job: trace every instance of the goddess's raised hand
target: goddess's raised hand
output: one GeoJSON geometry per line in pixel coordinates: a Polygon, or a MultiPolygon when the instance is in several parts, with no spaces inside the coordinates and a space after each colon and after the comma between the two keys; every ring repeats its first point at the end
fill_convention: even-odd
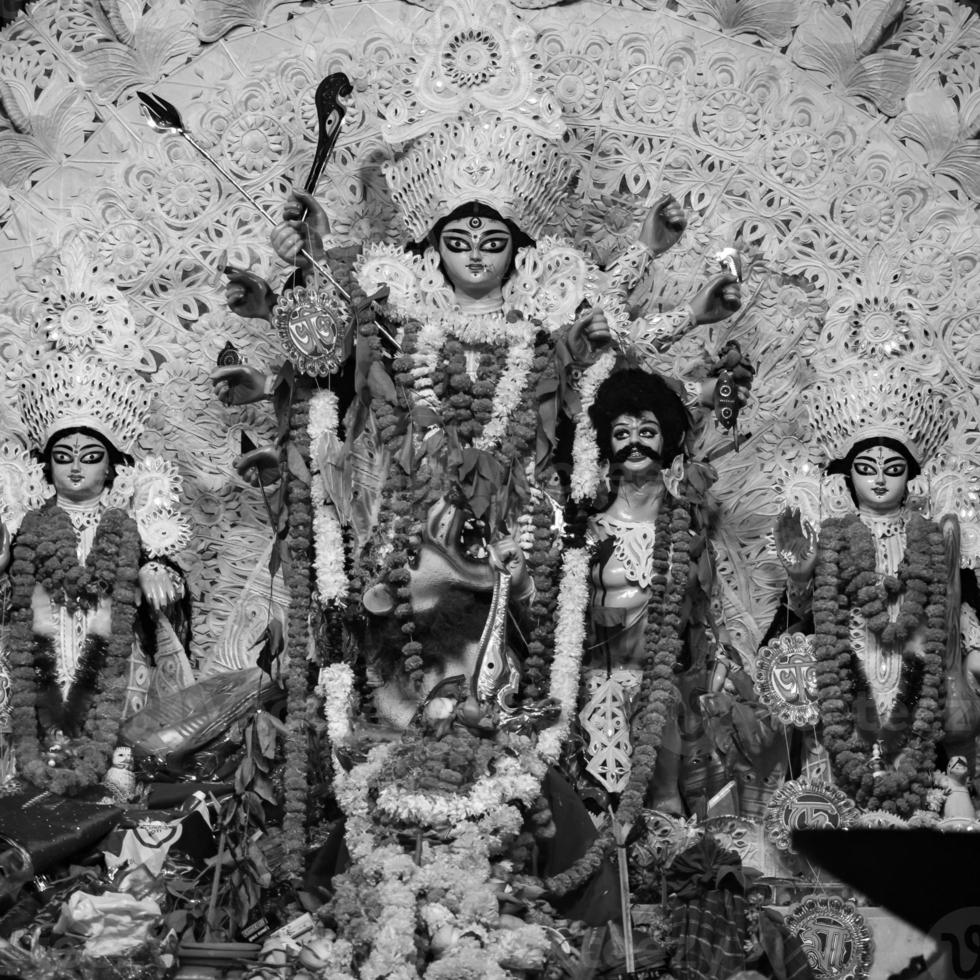
{"type": "Polygon", "coordinates": [[[774,530],[774,538],[777,555],[791,580],[801,584],[810,579],[815,568],[817,553],[817,535],[812,525],[802,517],[799,508],[784,508],[779,514],[774,530]]]}

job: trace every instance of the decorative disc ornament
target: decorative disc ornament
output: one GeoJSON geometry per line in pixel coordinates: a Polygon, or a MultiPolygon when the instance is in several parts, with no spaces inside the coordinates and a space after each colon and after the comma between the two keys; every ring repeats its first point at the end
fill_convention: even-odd
{"type": "Polygon", "coordinates": [[[337,292],[331,286],[314,288],[298,287],[284,292],[274,310],[274,323],[279,333],[286,355],[300,373],[317,377],[335,373],[346,354],[346,343],[349,314],[337,292]]]}
{"type": "Polygon", "coordinates": [[[760,650],[754,676],[756,690],[760,700],[781,723],[802,728],[814,727],[819,718],[816,682],[816,658],[811,637],[800,633],[782,634],[760,650]]]}
{"type": "Polygon", "coordinates": [[[811,895],[805,898],[787,917],[786,923],[792,933],[796,935],[818,980],[866,980],[873,960],[874,946],[871,932],[864,918],[852,903],[836,897],[811,895]]]}
{"type": "Polygon", "coordinates": [[[793,830],[816,829],[845,829],[855,823],[858,813],[854,802],[837,788],[826,783],[815,781],[794,780],[786,783],[776,791],[766,810],[764,823],[769,841],[781,850],[795,853],[791,845],[791,835],[793,830]]]}

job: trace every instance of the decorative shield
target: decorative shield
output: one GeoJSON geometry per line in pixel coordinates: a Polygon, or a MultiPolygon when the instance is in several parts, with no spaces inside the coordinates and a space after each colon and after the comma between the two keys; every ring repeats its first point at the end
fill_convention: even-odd
{"type": "Polygon", "coordinates": [[[819,717],[816,686],[816,659],[812,645],[812,637],[799,633],[791,633],[776,637],[760,650],[754,676],[756,690],[761,701],[778,721],[804,729],[815,725],[819,717]]]}
{"type": "Polygon", "coordinates": [[[274,309],[274,323],[280,335],[286,355],[300,373],[317,376],[335,373],[344,359],[347,343],[349,312],[335,290],[329,286],[315,288],[298,287],[284,292],[274,309]]]}
{"type": "Polygon", "coordinates": [[[791,831],[807,829],[844,829],[853,825],[857,821],[858,811],[853,801],[837,788],[826,783],[810,780],[794,780],[786,783],[777,790],[767,808],[764,823],[768,839],[780,850],[794,852],[791,843],[791,831]]]}
{"type": "Polygon", "coordinates": [[[799,939],[817,980],[866,980],[874,957],[874,944],[871,932],[864,918],[852,903],[833,896],[812,895],[805,898],[786,918],[786,924],[799,939]]]}

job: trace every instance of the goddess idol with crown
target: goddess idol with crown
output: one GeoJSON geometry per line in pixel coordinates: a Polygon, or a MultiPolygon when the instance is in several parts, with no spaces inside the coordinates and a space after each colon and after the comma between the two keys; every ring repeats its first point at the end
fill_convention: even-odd
{"type": "MultiPolygon", "coordinates": [[[[419,565],[421,544],[431,545],[454,568],[445,585],[464,583],[464,591],[489,592],[496,578],[486,561],[511,575],[510,606],[543,592],[555,510],[566,498],[573,466],[570,433],[583,405],[578,387],[583,371],[624,334],[643,332],[660,345],[694,324],[717,321],[739,306],[735,277],[720,276],[684,307],[652,318],[642,329],[628,319],[626,292],[649,268],[653,253],[673,245],[684,226],[683,214],[673,199],[663,198],[651,211],[637,244],[604,271],[571,244],[545,234],[571,193],[577,175],[560,142],[565,123],[537,65],[533,33],[505,3],[486,8],[467,0],[443,4],[433,15],[433,32],[406,47],[406,70],[398,86],[362,93],[380,119],[382,135],[395,152],[383,171],[410,244],[405,248],[379,243],[356,249],[349,269],[350,249],[324,249],[327,217],[310,195],[295,191],[272,241],[280,256],[296,265],[307,283],[269,305],[271,292],[247,277],[235,277],[227,295],[233,310],[272,318],[286,343],[286,354],[301,371],[315,369],[315,358],[299,350],[297,326],[310,319],[304,304],[331,291],[321,274],[326,264],[354,296],[356,351],[329,385],[341,395],[335,415],[346,423],[346,447],[322,471],[344,477],[326,492],[353,530],[357,578],[365,583],[364,606],[373,617],[387,619],[392,639],[401,635],[398,669],[381,663],[380,713],[386,721],[404,728],[427,693],[452,672],[434,664],[456,656],[421,649],[418,602],[409,601],[409,570],[419,565]],[[527,546],[539,524],[541,555],[529,576],[518,540],[522,528],[527,546]]],[[[256,372],[236,366],[214,372],[219,398],[238,403],[266,389],[256,372]]],[[[533,637],[528,663],[538,695],[547,672],[538,637],[533,637]]],[[[700,400],[702,385],[692,383],[689,399],[700,400]]],[[[480,640],[483,616],[471,640],[480,640]]],[[[260,457],[245,456],[242,469],[260,457]]],[[[474,664],[458,664],[469,676],[474,664]]]]}
{"type": "Polygon", "coordinates": [[[787,572],[789,620],[795,633],[812,623],[814,676],[820,745],[808,760],[807,775],[828,777],[863,809],[882,810],[905,818],[925,808],[936,770],[958,755],[975,762],[975,737],[980,720],[978,631],[974,611],[961,600],[961,549],[956,494],[942,475],[955,461],[937,459],[953,430],[955,418],[947,398],[930,381],[896,362],[861,367],[851,366],[817,382],[804,395],[814,437],[826,462],[825,514],[816,531],[798,507],[782,511],[775,530],[777,553],[787,572]],[[842,481],[844,490],[834,499],[833,480],[842,481]]]}
{"type": "Polygon", "coordinates": [[[157,458],[134,465],[132,454],[151,404],[144,379],[97,356],[57,351],[44,356],[29,367],[19,386],[20,412],[42,470],[26,457],[3,470],[0,572],[9,570],[11,585],[7,654],[10,679],[10,720],[17,771],[28,783],[73,796],[100,782],[111,767],[120,721],[144,705],[149,690],[166,691],[193,682],[190,666],[174,630],[162,611],[176,614],[184,592],[183,578],[170,557],[187,542],[188,528],[174,508],[180,488],[174,467],[157,458]]]}
{"type": "MultiPolygon", "coordinates": [[[[296,193],[272,239],[277,252],[300,269],[306,282],[269,306],[269,290],[246,277],[235,277],[227,294],[233,310],[267,315],[277,326],[296,372],[313,376],[322,368],[303,346],[318,330],[311,301],[331,292],[324,268],[351,294],[353,356],[335,357],[302,406],[301,381],[277,405],[291,405],[290,437],[310,453],[312,532],[290,532],[288,662],[291,725],[300,725],[307,700],[301,683],[311,651],[323,666],[319,685],[332,747],[340,758],[334,788],[343,811],[351,867],[335,880],[331,912],[345,934],[361,934],[359,910],[376,907],[383,932],[359,940],[335,975],[416,976],[419,933],[440,960],[430,975],[463,976],[475,962],[522,970],[539,966],[547,942],[539,929],[498,916],[498,896],[525,872],[560,872],[579,854],[564,846],[549,847],[556,762],[576,711],[588,589],[580,574],[566,576],[556,526],[575,465],[571,432],[592,396],[578,388],[596,363],[607,375],[625,333],[663,344],[690,325],[727,316],[740,302],[734,276],[717,278],[686,307],[637,324],[629,321],[625,292],[650,265],[651,253],[675,242],[684,218],[671,200],[656,206],[637,245],[606,271],[546,230],[572,190],[575,173],[559,142],[565,126],[535,63],[533,34],[504,3],[485,8],[461,0],[438,8],[432,33],[415,37],[401,87],[370,93],[394,157],[383,170],[411,244],[325,248],[326,216],[310,196],[296,193]],[[358,643],[339,648],[308,640],[309,583],[301,579],[302,547],[313,539],[315,591],[325,605],[346,603],[347,627],[358,643]],[[553,625],[559,604],[572,634],[559,642],[553,625]],[[339,526],[348,527],[349,587],[339,526]]],[[[254,370],[236,365],[213,373],[221,400],[238,403],[271,389],[254,370]]],[[[279,451],[293,502],[304,477],[295,453],[279,451]]],[[[303,811],[287,782],[287,837],[303,811]]],[[[242,458],[243,469],[266,458],[260,451],[242,458]]]]}

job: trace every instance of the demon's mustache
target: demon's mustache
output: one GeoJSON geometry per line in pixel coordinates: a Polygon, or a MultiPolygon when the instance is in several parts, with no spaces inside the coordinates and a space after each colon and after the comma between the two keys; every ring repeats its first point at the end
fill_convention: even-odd
{"type": "Polygon", "coordinates": [[[613,465],[620,464],[624,462],[632,455],[637,452],[648,458],[661,466],[663,465],[663,457],[658,451],[646,445],[639,443],[632,443],[622,447],[618,452],[614,453],[611,461],[613,465]]]}

